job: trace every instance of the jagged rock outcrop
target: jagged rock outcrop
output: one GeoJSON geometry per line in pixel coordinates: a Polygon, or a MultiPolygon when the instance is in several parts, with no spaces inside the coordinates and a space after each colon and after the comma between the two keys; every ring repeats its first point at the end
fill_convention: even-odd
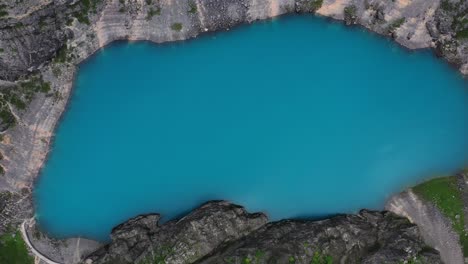
{"type": "Polygon", "coordinates": [[[468,0],[455,1],[443,0],[441,3],[435,14],[435,18],[434,25],[428,25],[433,28],[437,28],[437,30],[430,30],[431,34],[436,40],[436,51],[438,55],[444,58],[454,65],[459,65],[462,73],[468,76],[468,21],[467,17],[468,11],[468,0]]]}
{"type": "Polygon", "coordinates": [[[0,19],[0,45],[3,51],[0,55],[0,79],[7,80],[16,80],[21,76],[25,76],[38,69],[42,65],[50,61],[71,36],[71,32],[65,29],[65,24],[72,11],[69,6],[58,1],[51,1],[44,4],[40,1],[24,1],[20,4],[15,1],[7,1],[4,10],[17,10],[24,6],[24,8],[29,7],[25,14],[10,15],[8,18],[0,19]]]}
{"type": "MultiPolygon", "coordinates": [[[[46,92],[33,94],[24,108],[13,105],[2,105],[9,120],[15,120],[15,125],[7,126],[0,122],[1,133],[0,146],[0,194],[12,193],[14,198],[1,206],[0,215],[0,232],[8,225],[17,226],[20,221],[33,216],[31,196],[34,181],[47,156],[54,129],[65,108],[72,89],[74,75],[79,64],[99,49],[116,40],[147,40],[155,42],[165,42],[192,38],[204,32],[227,29],[239,24],[289,13],[314,13],[340,20],[345,20],[347,24],[359,24],[370,30],[389,37],[409,48],[435,48],[438,54],[459,68],[462,73],[468,75],[468,38],[464,37],[468,29],[467,14],[467,0],[394,0],[230,0],[23,0],[5,0],[0,3],[0,94],[7,89],[18,89],[20,81],[39,76],[49,87],[46,92]]],[[[159,233],[162,227],[168,228],[166,224],[157,228],[159,233]]]]}
{"type": "Polygon", "coordinates": [[[115,228],[112,232],[112,242],[89,256],[84,263],[204,263],[208,264],[229,263],[324,263],[328,260],[333,260],[333,263],[402,263],[406,261],[419,261],[423,263],[442,263],[437,251],[427,247],[422,240],[417,227],[406,219],[389,212],[362,211],[356,215],[342,215],[319,221],[286,220],[267,224],[267,217],[262,214],[248,214],[242,207],[225,202],[210,202],[195,210],[187,216],[181,219],[158,225],[159,215],[145,215],[134,218],[115,228]]]}
{"type": "Polygon", "coordinates": [[[248,214],[242,207],[225,202],[219,201],[205,204],[180,220],[171,221],[162,225],[158,225],[159,215],[145,215],[134,218],[114,228],[111,234],[112,242],[94,253],[88,257],[86,263],[136,263],[155,258],[162,258],[168,263],[191,263],[210,253],[220,245],[236,240],[248,234],[266,224],[268,218],[262,213],[248,214]]]}

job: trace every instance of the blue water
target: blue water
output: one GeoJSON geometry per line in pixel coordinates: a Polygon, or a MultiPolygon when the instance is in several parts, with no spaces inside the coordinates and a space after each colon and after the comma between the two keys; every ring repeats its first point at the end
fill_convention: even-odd
{"type": "Polygon", "coordinates": [[[105,48],[80,67],[69,108],[58,128],[53,149],[37,185],[35,199],[39,224],[56,237],[83,236],[106,241],[112,226],[140,213],[161,212],[165,220],[177,217],[204,202],[213,199],[225,199],[244,205],[251,211],[264,211],[273,219],[296,217],[320,217],[331,214],[353,212],[361,208],[382,209],[385,200],[392,194],[429,177],[451,173],[468,163],[468,83],[454,69],[432,56],[430,52],[408,52],[388,40],[358,29],[312,17],[288,17],[272,21],[243,26],[227,32],[205,35],[196,40],[162,45],[146,43],[118,43],[105,48]]]}

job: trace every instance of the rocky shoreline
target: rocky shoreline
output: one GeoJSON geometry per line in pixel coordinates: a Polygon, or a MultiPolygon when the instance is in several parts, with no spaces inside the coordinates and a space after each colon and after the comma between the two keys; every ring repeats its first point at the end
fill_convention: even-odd
{"type": "MultiPolygon", "coordinates": [[[[117,40],[146,40],[159,43],[193,38],[202,33],[228,29],[237,25],[290,13],[316,13],[323,16],[345,21],[347,25],[358,24],[376,33],[390,37],[408,49],[433,48],[437,54],[458,68],[462,74],[468,75],[468,38],[464,37],[468,29],[467,21],[468,1],[410,0],[370,0],[366,1],[338,0],[200,0],[193,1],[175,0],[31,0],[26,1],[6,0],[0,3],[0,110],[0,175],[0,193],[3,199],[0,204],[0,234],[5,233],[8,226],[19,226],[21,222],[34,215],[31,195],[35,180],[46,158],[56,125],[65,109],[72,90],[74,77],[78,64],[106,45],[117,40]]],[[[405,216],[412,216],[408,209],[389,207],[392,211],[405,216]]],[[[444,259],[453,254],[440,253],[444,259]]]]}
{"type": "Polygon", "coordinates": [[[398,263],[404,261],[418,260],[422,263],[442,263],[436,251],[426,246],[419,235],[417,227],[406,219],[397,216],[392,213],[373,212],[364,210],[356,215],[343,215],[320,221],[309,221],[287,220],[269,223],[266,216],[260,213],[249,214],[242,207],[221,201],[214,201],[201,206],[182,219],[158,225],[159,215],[145,215],[134,218],[113,229],[111,236],[112,242],[87,257],[84,263],[155,263],[196,263],[372,263],[398,263]]]}

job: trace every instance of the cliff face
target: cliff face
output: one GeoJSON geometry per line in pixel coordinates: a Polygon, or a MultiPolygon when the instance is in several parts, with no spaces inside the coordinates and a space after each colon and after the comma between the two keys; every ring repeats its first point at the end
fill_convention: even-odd
{"type": "Polygon", "coordinates": [[[203,32],[230,28],[238,24],[295,12],[305,13],[314,12],[323,16],[344,20],[348,24],[359,24],[377,33],[390,36],[403,45],[411,49],[433,47],[450,62],[458,65],[464,74],[468,74],[467,31],[466,13],[468,12],[468,0],[398,0],[394,1],[380,0],[357,1],[351,0],[197,0],[190,1],[176,0],[34,0],[26,1],[6,0],[0,7],[0,46],[3,50],[0,56],[0,79],[14,81],[47,64],[66,43],[79,49],[75,63],[84,59],[97,49],[115,40],[121,39],[138,40],[149,40],[155,42],[164,42],[192,38],[203,32]],[[180,24],[180,29],[173,29],[174,24],[180,24]]]}
{"type": "MultiPolygon", "coordinates": [[[[0,234],[9,225],[15,226],[33,214],[31,195],[34,180],[46,158],[55,126],[64,110],[70,94],[77,65],[96,51],[113,41],[122,39],[164,42],[192,38],[203,32],[227,29],[239,24],[289,13],[313,13],[342,20],[347,24],[360,24],[370,30],[389,37],[410,49],[432,47],[445,59],[459,68],[462,73],[468,74],[467,0],[370,0],[364,1],[348,0],[128,0],[5,0],[0,3],[0,188],[0,195],[9,199],[0,206],[0,234]]],[[[293,226],[308,226],[297,223],[293,226]]],[[[225,252],[220,254],[238,254],[225,252]]]]}
{"type": "Polygon", "coordinates": [[[0,6],[0,54],[0,93],[15,91],[27,107],[17,104],[17,100],[2,102],[0,122],[3,138],[0,144],[0,152],[4,157],[0,162],[4,176],[0,178],[0,189],[15,192],[22,190],[26,193],[32,188],[32,183],[45,159],[54,127],[65,108],[66,102],[69,97],[76,65],[110,42],[121,39],[163,42],[192,38],[203,32],[227,29],[238,24],[294,12],[304,13],[313,12],[338,19],[344,19],[347,24],[360,24],[380,34],[387,35],[409,48],[433,47],[450,62],[459,66],[461,71],[466,73],[468,62],[468,40],[461,37],[465,29],[467,1],[441,6],[438,0],[391,1],[381,0],[356,1],[346,0],[199,0],[195,1],[171,0],[100,0],[22,1],[10,0],[0,6]],[[19,87],[22,81],[30,80],[33,74],[50,86],[49,90],[26,96],[19,87]]]}
{"type": "Polygon", "coordinates": [[[401,263],[405,261],[420,261],[420,263],[442,263],[437,252],[427,247],[422,240],[417,227],[405,219],[390,213],[363,211],[356,215],[344,215],[321,221],[294,221],[286,220],[267,224],[267,217],[262,214],[249,214],[241,207],[225,202],[210,202],[195,210],[184,218],[161,225],[157,223],[159,215],[144,215],[130,220],[112,230],[112,242],[89,256],[84,263],[292,263],[336,263],[401,263]]]}

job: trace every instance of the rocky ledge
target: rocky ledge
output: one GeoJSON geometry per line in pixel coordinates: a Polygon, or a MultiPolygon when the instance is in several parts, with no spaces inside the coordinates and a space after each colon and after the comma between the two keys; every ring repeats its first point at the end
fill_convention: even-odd
{"type": "MultiPolygon", "coordinates": [[[[228,29],[236,25],[290,13],[312,13],[344,21],[348,25],[360,25],[372,31],[390,38],[410,49],[433,48],[436,53],[454,66],[463,74],[468,75],[468,0],[135,0],[2,0],[0,4],[0,199],[0,236],[34,215],[31,197],[34,181],[46,158],[55,127],[65,109],[70,96],[77,65],[101,48],[116,40],[146,40],[158,43],[192,38],[204,32],[228,29]]],[[[378,229],[383,226],[390,226],[389,221],[405,221],[387,213],[364,212],[355,216],[342,216],[316,223],[288,221],[263,225],[258,231],[245,233],[246,239],[269,234],[271,230],[290,230],[292,234],[312,234],[316,237],[323,236],[330,239],[332,225],[345,226],[352,222],[369,222],[367,226],[379,226],[370,233],[362,232],[385,240],[378,229]]],[[[202,251],[213,256],[202,261],[216,262],[216,258],[223,258],[250,251],[245,248],[253,243],[225,233],[226,238],[220,238],[221,245],[202,251]]],[[[390,209],[415,221],[428,219],[412,215],[410,209],[420,205],[420,201],[407,195],[399,198],[390,209]]],[[[368,251],[366,255],[360,251],[364,259],[371,261],[371,256],[388,249],[390,244],[381,243],[372,248],[364,241],[357,244],[368,251]]],[[[450,261],[450,256],[455,256],[445,242],[425,234],[443,254],[443,258],[450,261]]],[[[351,259],[351,247],[346,240],[352,233],[342,233],[343,251],[351,259]]],[[[178,225],[174,221],[160,226],[155,226],[157,232],[178,225]]],[[[279,242],[274,251],[265,251],[265,257],[284,251],[279,242]]],[[[316,245],[319,249],[335,259],[338,253],[316,245]]],[[[94,255],[90,258],[98,261],[113,252],[101,251],[103,255],[94,255]]],[[[408,224],[408,229],[399,224],[396,229],[404,233],[415,228],[408,224]]],[[[464,257],[459,249],[456,253],[457,264],[464,257]]],[[[285,251],[295,259],[297,251],[285,251]]],[[[431,258],[424,251],[416,250],[424,257],[431,258]]],[[[114,243],[102,250],[112,249],[114,243]]],[[[316,242],[326,244],[326,240],[316,242]]],[[[344,227],[340,231],[347,232],[344,227]]],[[[432,232],[426,228],[424,232],[432,232]]]]}
{"type": "Polygon", "coordinates": [[[262,213],[249,214],[241,207],[221,200],[207,203],[180,220],[171,221],[161,225],[158,224],[160,216],[156,214],[144,215],[131,219],[113,229],[111,236],[112,242],[88,256],[84,262],[88,264],[109,263],[117,264],[122,263],[257,263],[373,263],[377,264],[388,263],[442,263],[438,253],[423,242],[417,226],[411,223],[406,219],[389,212],[376,212],[364,210],[355,215],[340,215],[325,220],[313,221],[286,220],[268,223],[267,217],[262,213]]]}

